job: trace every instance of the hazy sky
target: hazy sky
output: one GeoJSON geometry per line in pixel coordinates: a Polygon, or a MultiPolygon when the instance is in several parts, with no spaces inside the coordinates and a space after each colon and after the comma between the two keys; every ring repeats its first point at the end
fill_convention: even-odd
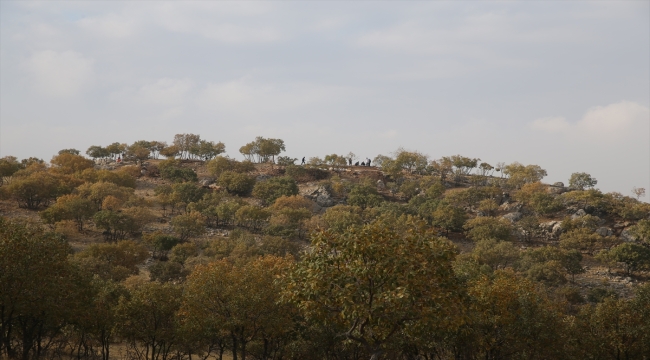
{"type": "Polygon", "coordinates": [[[229,156],[241,158],[238,148],[258,136],[284,138],[289,156],[300,158],[353,151],[362,158],[391,153],[399,147],[420,151],[434,158],[456,154],[480,158],[488,162],[538,164],[550,173],[545,182],[566,181],[572,172],[588,172],[598,179],[598,188],[630,195],[632,186],[650,188],[650,1],[457,2],[287,1],[280,2],[154,1],[115,2],[87,1],[58,2],[0,1],[0,156],[39,157],[49,160],[59,149],[73,147],[84,151],[91,145],[106,145],[116,141],[130,143],[139,139],[171,141],[176,133],[199,133],[203,139],[225,142],[229,156]]]}

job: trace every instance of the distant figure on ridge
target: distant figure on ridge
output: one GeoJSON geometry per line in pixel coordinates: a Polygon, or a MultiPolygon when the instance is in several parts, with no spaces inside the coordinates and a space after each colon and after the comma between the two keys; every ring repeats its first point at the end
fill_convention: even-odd
{"type": "Polygon", "coordinates": [[[303,157],[302,160],[301,165],[305,165],[305,157],[303,157]]]}
{"type": "Polygon", "coordinates": [[[349,162],[350,167],[352,164],[352,158],[350,157],[348,160],[349,162]]]}
{"type": "Polygon", "coordinates": [[[361,166],[365,166],[365,162],[363,162],[362,161],[361,166]]]}
{"type": "Polygon", "coordinates": [[[354,166],[355,164],[355,166],[359,166],[359,162],[357,162],[359,161],[355,162],[354,166]]]}
{"type": "Polygon", "coordinates": [[[371,166],[371,161],[368,157],[367,164],[367,166],[371,166]]]}

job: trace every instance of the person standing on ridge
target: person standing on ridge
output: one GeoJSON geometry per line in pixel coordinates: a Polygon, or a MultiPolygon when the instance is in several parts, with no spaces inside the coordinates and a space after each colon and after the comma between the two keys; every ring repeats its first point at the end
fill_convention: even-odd
{"type": "Polygon", "coordinates": [[[367,166],[371,166],[371,161],[368,157],[367,162],[367,166]]]}
{"type": "Polygon", "coordinates": [[[305,157],[303,157],[302,160],[301,165],[305,165],[305,157]]]}

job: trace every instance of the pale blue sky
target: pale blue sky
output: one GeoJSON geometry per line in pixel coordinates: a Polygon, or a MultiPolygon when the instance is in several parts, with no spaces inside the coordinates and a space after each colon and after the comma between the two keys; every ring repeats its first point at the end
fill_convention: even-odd
{"type": "Polygon", "coordinates": [[[239,157],[238,148],[258,135],[285,139],[288,155],[299,157],[354,152],[363,158],[390,153],[401,146],[428,154],[433,158],[456,154],[480,158],[490,163],[515,161],[538,164],[549,171],[548,182],[566,181],[572,172],[585,171],[598,178],[600,189],[628,194],[633,186],[650,188],[650,6],[648,1],[458,2],[293,2],[209,2],[1,1],[0,10],[0,156],[37,156],[49,160],[59,149],[73,147],[84,151],[91,145],[105,145],[115,141],[130,143],[138,139],[171,141],[175,133],[198,133],[205,139],[225,142],[229,156],[239,157]]]}

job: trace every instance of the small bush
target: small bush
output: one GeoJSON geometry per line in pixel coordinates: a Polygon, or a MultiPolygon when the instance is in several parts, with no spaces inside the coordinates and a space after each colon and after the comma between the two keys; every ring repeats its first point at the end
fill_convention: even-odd
{"type": "Polygon", "coordinates": [[[224,171],[219,177],[217,181],[218,184],[226,189],[229,193],[241,196],[246,196],[250,194],[253,189],[255,185],[255,179],[252,177],[245,174],[238,173],[231,171],[224,171]]]}
{"type": "Polygon", "coordinates": [[[324,170],[316,168],[293,165],[288,165],[285,169],[285,174],[291,177],[299,182],[305,182],[321,180],[325,179],[329,177],[329,173],[324,170]]]}
{"type": "Polygon", "coordinates": [[[228,171],[239,173],[246,173],[255,170],[255,167],[253,163],[249,161],[240,162],[236,160],[221,156],[217,156],[216,158],[207,163],[207,167],[210,174],[214,176],[219,177],[223,172],[228,171]]]}
{"type": "Polygon", "coordinates": [[[298,194],[298,188],[294,179],[288,176],[284,176],[282,177],[275,177],[255,184],[252,194],[256,197],[262,199],[268,204],[272,203],[277,199],[283,196],[290,196],[298,194]]]}

